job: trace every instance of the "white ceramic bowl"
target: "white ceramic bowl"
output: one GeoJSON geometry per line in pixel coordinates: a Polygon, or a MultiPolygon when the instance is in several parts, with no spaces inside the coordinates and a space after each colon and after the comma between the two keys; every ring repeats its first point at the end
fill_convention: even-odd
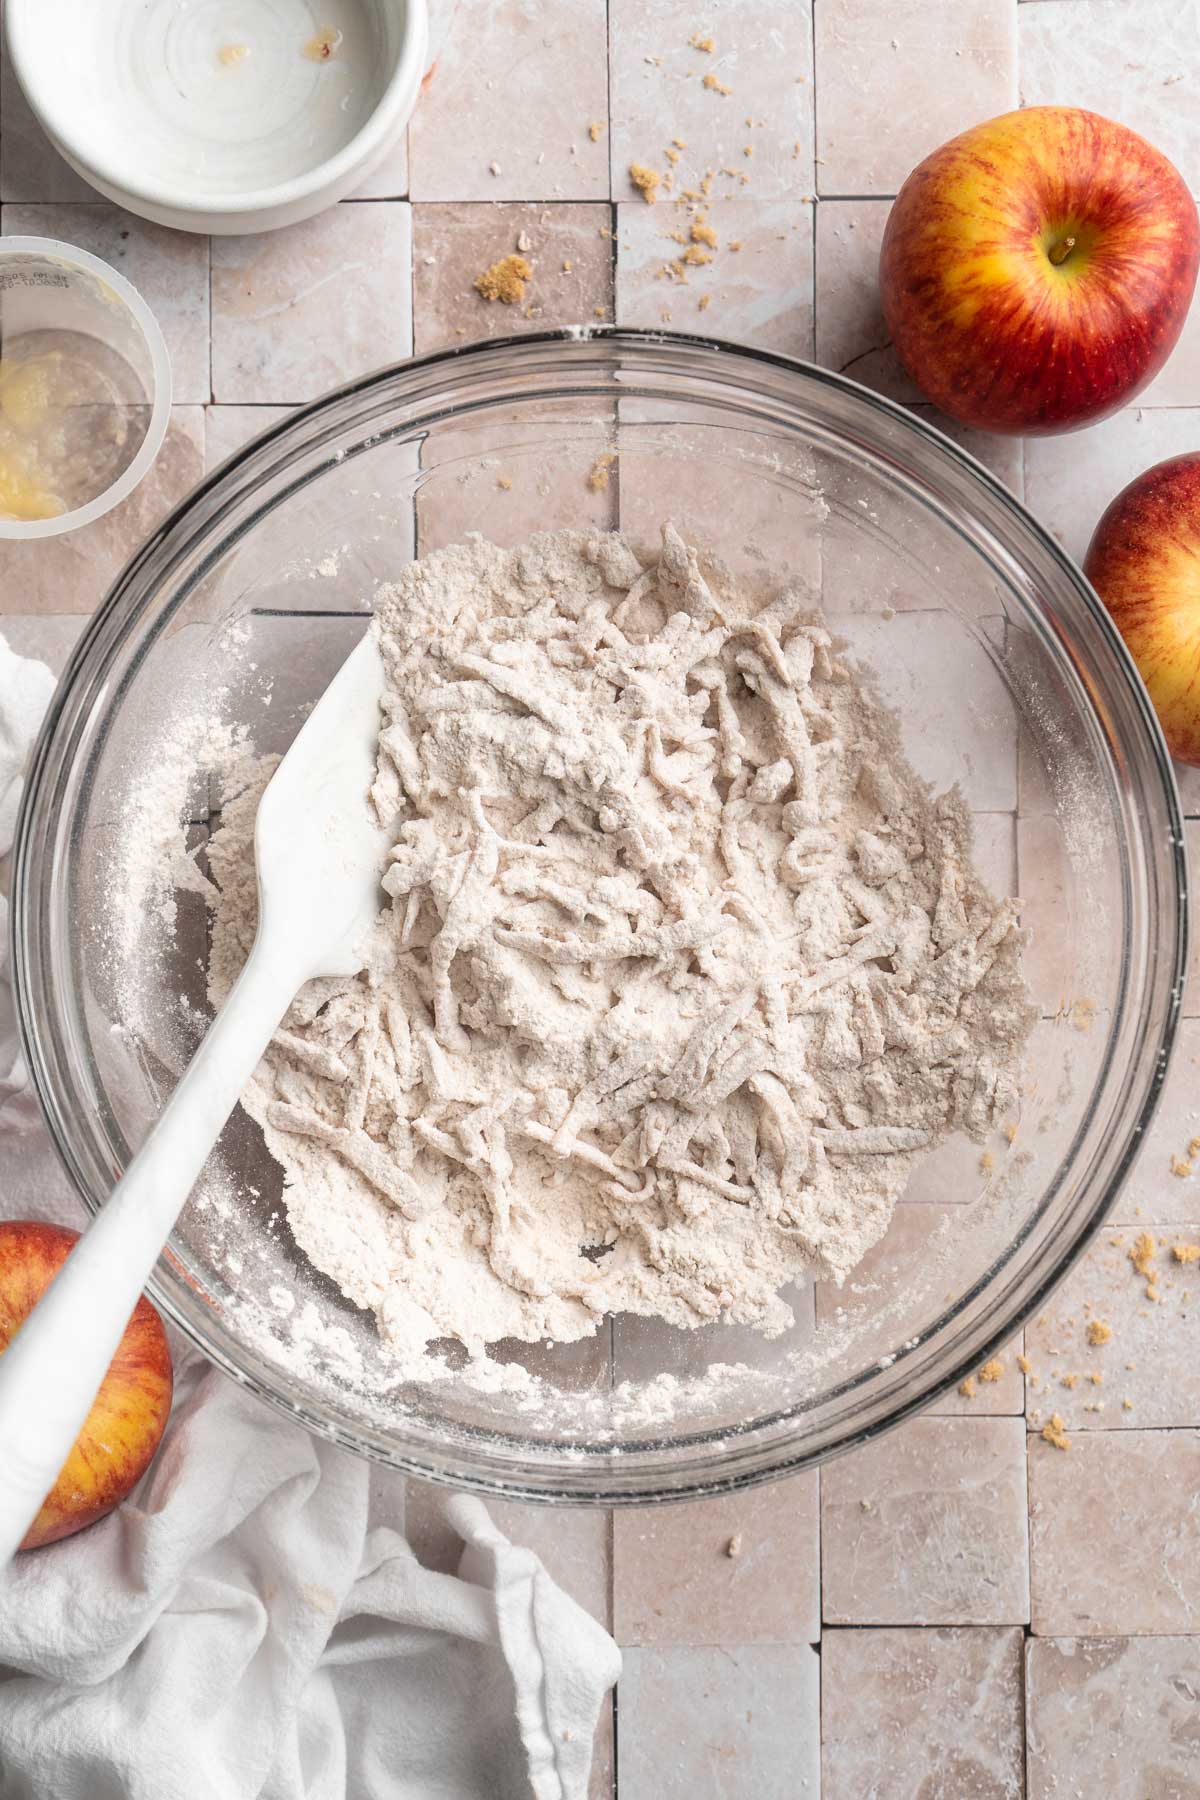
{"type": "Polygon", "coordinates": [[[425,66],[428,26],[425,0],[144,0],[7,0],[6,33],[14,71],[35,115],[60,154],[101,193],[133,212],[177,229],[222,234],[256,232],[298,222],[357,189],[396,143],[414,108],[425,66]]]}

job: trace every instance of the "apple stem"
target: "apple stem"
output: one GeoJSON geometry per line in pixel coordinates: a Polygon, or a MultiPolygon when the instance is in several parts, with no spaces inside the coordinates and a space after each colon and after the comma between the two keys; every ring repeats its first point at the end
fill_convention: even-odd
{"type": "Polygon", "coordinates": [[[1051,261],[1055,266],[1061,266],[1066,260],[1075,246],[1077,241],[1075,236],[1067,236],[1051,247],[1048,253],[1051,261]]]}

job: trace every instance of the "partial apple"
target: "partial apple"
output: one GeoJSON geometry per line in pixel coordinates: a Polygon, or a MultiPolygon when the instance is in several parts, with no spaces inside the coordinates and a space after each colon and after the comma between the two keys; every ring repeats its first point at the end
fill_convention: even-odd
{"type": "MultiPolygon", "coordinates": [[[[170,1409],[173,1387],[171,1359],[163,1324],[153,1306],[144,1297],[139,1300],[81,1432],[56,1481],[20,1547],[29,1550],[59,1540],[99,1520],[119,1504],[145,1472],[159,1444],[170,1409]]],[[[74,1231],[36,1221],[0,1222],[0,1355],[59,1270],[79,1235],[74,1231]]]]}
{"type": "Polygon", "coordinates": [[[899,357],[920,390],[946,413],[971,427],[1013,434],[1052,433],[1087,425],[1126,405],[1160,371],[1179,337],[1196,282],[1200,243],[1196,206],[1179,172],[1159,151],[1126,127],[1082,109],[1044,105],[1012,112],[970,129],[931,154],[905,182],[889,216],[881,252],[880,281],[884,315],[899,357]]]}
{"type": "Polygon", "coordinates": [[[1096,527],[1085,559],[1084,570],[1110,612],[1146,685],[1173,757],[1200,766],[1200,453],[1191,453],[1158,463],[1129,484],[1108,507],[1096,527]]]}

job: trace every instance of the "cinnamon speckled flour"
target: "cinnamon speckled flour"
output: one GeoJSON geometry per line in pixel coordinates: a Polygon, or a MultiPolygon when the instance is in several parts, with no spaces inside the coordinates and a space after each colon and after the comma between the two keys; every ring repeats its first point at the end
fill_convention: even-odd
{"type": "MultiPolygon", "coordinates": [[[[935,797],[904,760],[897,723],[845,663],[803,590],[749,593],[706,564],[666,525],[659,558],[645,568],[619,536],[564,531],[508,552],[476,539],[413,564],[383,596],[377,619],[388,679],[373,805],[393,829],[382,910],[359,978],[310,982],[294,1003],[244,1098],[286,1174],[286,1210],[298,1244],[350,1299],[375,1311],[383,1339],[412,1367],[430,1339],[458,1338],[475,1357],[500,1338],[576,1340],[622,1310],[690,1327],[723,1318],[778,1333],[792,1321],[779,1289],[804,1277],[842,1279],[881,1236],[918,1157],[958,1128],[980,1138],[1015,1101],[1014,1068],[1031,1023],[1013,902],[989,897],[971,867],[969,818],[957,793],[935,797]]],[[[252,823],[269,764],[226,803],[209,855],[217,888],[209,993],[222,1001],[255,931],[252,823]]]]}

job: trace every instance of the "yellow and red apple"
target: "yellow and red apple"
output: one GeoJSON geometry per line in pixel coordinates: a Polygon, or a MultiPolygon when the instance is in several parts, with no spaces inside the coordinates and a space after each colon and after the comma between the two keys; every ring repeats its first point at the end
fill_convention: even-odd
{"type": "Polygon", "coordinates": [[[1145,682],[1173,757],[1200,766],[1200,452],[1162,461],[1131,482],[1108,507],[1096,527],[1085,560],[1084,569],[1111,614],[1145,682]]]}
{"type": "MultiPolygon", "coordinates": [[[[154,1307],[143,1297],[137,1304],[86,1421],[56,1481],[22,1543],[21,1549],[33,1549],[65,1537],[103,1518],[124,1499],[148,1467],[159,1444],[170,1409],[173,1385],[172,1366],[165,1330],[154,1307]]],[[[63,1264],[79,1234],[72,1230],[33,1221],[0,1222],[0,1354],[8,1344],[63,1264]]]]}
{"type": "Polygon", "coordinates": [[[970,129],[931,154],[905,181],[888,220],[879,263],[884,316],[901,361],[921,391],[948,414],[969,426],[1005,433],[1045,433],[1081,427],[1127,404],[1160,370],[1178,339],[1195,286],[1200,249],[1196,206],[1180,174],[1166,157],[1130,129],[1086,110],[1045,105],[1012,112],[970,129]]]}

